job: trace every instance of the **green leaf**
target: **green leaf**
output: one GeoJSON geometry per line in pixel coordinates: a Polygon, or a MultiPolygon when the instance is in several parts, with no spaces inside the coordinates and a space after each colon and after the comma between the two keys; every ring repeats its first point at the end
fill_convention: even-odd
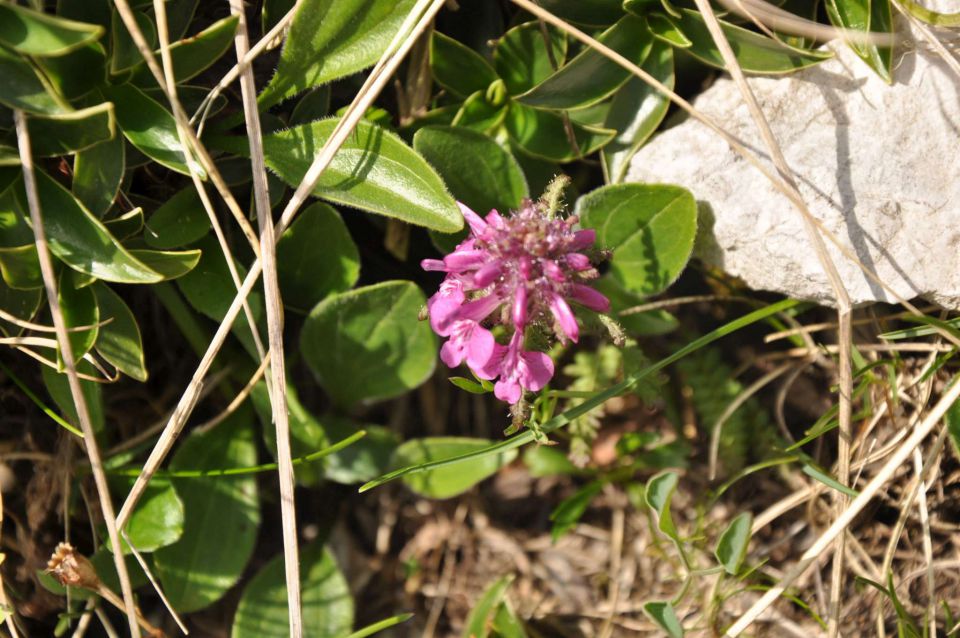
{"type": "MultiPolygon", "coordinates": [[[[58,372],[48,365],[41,365],[41,372],[47,392],[53,400],[67,421],[79,430],[79,421],[66,374],[58,372]]],[[[105,423],[101,384],[86,380],[80,379],[81,390],[86,402],[92,427],[99,441],[105,428],[105,423]]],[[[98,374],[92,365],[86,361],[78,360],[77,371],[86,374],[98,374]]]]}
{"type": "Polygon", "coordinates": [[[304,94],[298,101],[290,115],[289,120],[289,125],[291,126],[308,123],[315,120],[321,119],[329,115],[330,107],[331,90],[329,84],[321,87],[317,87],[304,94]]]}
{"type": "Polygon", "coordinates": [[[146,381],[148,375],[145,363],[141,334],[135,317],[125,302],[108,286],[101,282],[97,282],[91,287],[96,297],[101,321],[108,322],[101,326],[96,343],[97,352],[108,362],[121,372],[141,382],[146,381]]]}
{"type": "MultiPolygon", "coordinates": [[[[112,14],[111,35],[111,49],[110,72],[115,75],[119,74],[143,63],[143,59],[126,26],[120,17],[118,11],[114,10],[112,14]]],[[[143,34],[151,49],[157,45],[157,34],[154,20],[146,13],[142,11],[133,11],[135,20],[140,30],[143,34]]]]}
{"type": "Polygon", "coordinates": [[[426,302],[424,295],[414,283],[402,281],[389,281],[328,297],[311,311],[304,324],[300,342],[302,354],[321,385],[339,405],[348,406],[364,401],[372,401],[394,397],[420,385],[431,375],[435,367],[437,347],[436,339],[427,322],[420,322],[417,315],[426,302]]]}
{"type": "Polygon", "coordinates": [[[74,159],[72,190],[77,199],[96,216],[101,217],[109,210],[118,193],[125,171],[125,143],[122,135],[116,134],[111,140],[79,152],[74,159]]]}
{"type": "MultiPolygon", "coordinates": [[[[629,168],[630,160],[655,131],[667,113],[670,103],[666,97],[639,78],[632,78],[614,95],[603,127],[616,130],[617,134],[601,151],[607,183],[618,183],[623,181],[629,168]]],[[[661,42],[655,42],[650,53],[642,66],[644,70],[672,90],[675,83],[673,48],[661,42]]]]}
{"type": "Polygon", "coordinates": [[[493,629],[497,632],[498,638],[528,638],[528,636],[523,623],[517,615],[512,606],[509,599],[502,601],[497,608],[493,621],[493,629]]]}
{"type": "Polygon", "coordinates": [[[494,53],[494,66],[499,77],[503,80],[510,95],[518,95],[531,89],[549,76],[564,62],[567,48],[567,41],[564,33],[552,27],[547,27],[551,45],[552,61],[538,22],[534,21],[522,24],[507,31],[497,44],[494,53]]]}
{"type": "MultiPolygon", "coordinates": [[[[893,21],[890,0],[829,0],[824,4],[830,21],[839,28],[862,34],[876,33],[889,34],[893,32],[893,21]]],[[[888,84],[892,83],[893,47],[881,47],[869,42],[849,42],[851,49],[862,59],[888,84]]]]}
{"type": "Polygon", "coordinates": [[[64,155],[85,150],[112,139],[115,134],[114,109],[111,103],[107,102],[92,107],[67,113],[43,116],[37,115],[29,117],[28,126],[30,132],[33,155],[46,157],[64,155]]]}
{"type": "MultiPolygon", "coordinates": [[[[93,216],[73,195],[57,182],[40,171],[36,171],[36,180],[45,229],[51,252],[75,270],[102,280],[120,283],[153,283],[161,280],[162,276],[149,268],[121,246],[100,221],[93,216]]],[[[22,181],[14,187],[13,194],[21,215],[30,218],[22,181]]]]}
{"type": "MultiPolygon", "coordinates": [[[[185,162],[183,149],[180,143],[174,118],[164,107],[139,89],[131,85],[115,85],[101,88],[102,93],[115,104],[116,116],[124,135],[131,144],[147,156],[170,169],[189,176],[189,170],[185,162]]],[[[200,175],[204,176],[202,168],[197,164],[196,169],[200,175]]]]}
{"type": "MultiPolygon", "coordinates": [[[[324,468],[324,477],[337,483],[346,484],[362,483],[378,476],[389,469],[391,456],[399,444],[399,440],[396,434],[384,427],[372,425],[363,425],[366,436],[349,446],[328,456],[324,468]]],[[[325,431],[332,441],[341,441],[358,431],[358,426],[354,422],[327,416],[324,420],[325,431]]]]}
{"type": "MultiPolygon", "coordinates": [[[[0,309],[17,318],[26,321],[31,320],[39,308],[44,291],[40,288],[29,290],[19,290],[8,287],[4,281],[0,278],[0,309]]],[[[20,328],[0,321],[0,334],[8,336],[14,336],[20,333],[20,328]]]]}
{"type": "Polygon", "coordinates": [[[578,474],[579,470],[569,459],[566,453],[555,446],[539,445],[528,448],[524,453],[522,459],[531,477],[537,478],[551,476],[558,476],[578,474]]]}
{"type": "Polygon", "coordinates": [[[0,248],[0,273],[4,282],[13,289],[22,290],[38,289],[44,287],[35,243],[21,246],[0,248]]]}
{"type": "Polygon", "coordinates": [[[407,621],[413,617],[414,613],[402,613],[371,624],[348,635],[346,638],[367,638],[407,621]]]}
{"type": "Polygon", "coordinates": [[[491,621],[505,595],[507,590],[515,578],[513,574],[507,574],[494,581],[484,592],[473,607],[468,617],[462,634],[463,638],[488,638],[491,634],[491,621]]]}
{"type": "MultiPolygon", "coordinates": [[[[192,307],[217,322],[222,321],[237,292],[237,287],[229,271],[226,260],[214,236],[207,236],[195,246],[201,250],[201,258],[196,267],[175,282],[192,307]]],[[[233,325],[232,331],[250,352],[255,352],[252,335],[245,313],[241,311],[233,325]]],[[[256,323],[262,315],[262,297],[259,291],[253,290],[246,298],[256,323]]],[[[238,262],[236,268],[241,282],[246,275],[246,268],[238,262]]]]}
{"type": "Polygon", "coordinates": [[[526,180],[519,165],[510,152],[486,136],[471,130],[449,127],[424,127],[414,135],[413,146],[439,173],[456,199],[482,215],[493,209],[504,212],[519,208],[521,201],[529,195],[526,180]]]}
{"type": "Polygon", "coordinates": [[[616,131],[599,127],[585,126],[571,120],[571,125],[577,145],[577,150],[571,146],[562,117],[557,113],[536,109],[515,102],[510,106],[505,122],[506,128],[514,142],[525,152],[535,157],[556,162],[569,162],[589,155],[602,147],[614,137],[616,131]]]}
{"type": "MultiPolygon", "coordinates": [[[[77,328],[81,326],[92,326],[88,329],[70,332],[68,336],[74,359],[79,360],[90,350],[97,339],[99,328],[100,314],[93,291],[87,286],[81,287],[78,280],[79,276],[74,270],[64,270],[59,278],[58,289],[58,300],[65,325],[69,329],[77,328]]],[[[58,365],[62,371],[63,367],[58,346],[58,365]]]]}
{"type": "Polygon", "coordinates": [[[315,202],[301,212],[292,224],[283,234],[277,246],[277,264],[278,276],[283,302],[286,306],[306,313],[330,294],[347,291],[354,286],[359,276],[360,264],[358,249],[338,212],[333,207],[321,202],[315,202]]]}
{"type": "Polygon", "coordinates": [[[592,501],[599,493],[602,488],[602,482],[594,481],[584,486],[562,501],[550,514],[550,519],[553,523],[551,530],[551,538],[554,543],[574,528],[592,501]]]}
{"type": "MultiPolygon", "coordinates": [[[[623,85],[631,76],[629,71],[589,46],[561,68],[527,92],[518,96],[517,100],[529,106],[551,109],[576,109],[586,107],[605,99],[623,85]]],[[[625,16],[614,25],[598,36],[598,40],[636,65],[641,65],[651,51],[653,40],[643,19],[632,16],[625,16]]]]}
{"type": "Polygon", "coordinates": [[[164,280],[170,280],[180,278],[194,269],[197,265],[201,257],[201,250],[169,251],[164,251],[141,249],[131,249],[130,253],[147,266],[162,276],[164,280]]]}
{"type": "Polygon", "coordinates": [[[21,57],[0,47],[0,104],[15,109],[21,109],[30,113],[53,114],[66,112],[72,109],[45,80],[41,78],[30,64],[21,57]]]}
{"type": "MultiPolygon", "coordinates": [[[[948,433],[956,455],[960,458],[960,401],[955,401],[948,409],[945,415],[945,421],[948,433]]],[[[951,383],[956,383],[959,381],[955,378],[951,383]]]]}
{"type": "Polygon", "coordinates": [[[726,572],[731,575],[736,575],[739,571],[745,557],[751,534],[752,516],[750,512],[743,512],[734,518],[725,529],[719,539],[715,551],[715,556],[726,572]]]}
{"type": "Polygon", "coordinates": [[[462,377],[458,377],[449,377],[448,380],[455,386],[467,392],[478,395],[488,394],[489,392],[481,384],[469,379],[462,377]]]}
{"type": "Polygon", "coordinates": [[[106,52],[102,44],[94,41],[65,55],[57,57],[36,58],[34,61],[57,92],[68,100],[75,100],[85,96],[93,90],[107,81],[106,52]]]}
{"type": "Polygon", "coordinates": [[[643,604],[643,610],[646,615],[671,638],[682,638],[684,635],[684,631],[673,607],[671,603],[666,601],[660,602],[651,601],[643,604]]]}
{"type": "MultiPolygon", "coordinates": [[[[312,193],[321,198],[445,232],[455,232],[463,226],[462,217],[439,176],[420,156],[395,135],[367,122],[361,122],[336,155],[312,193]]],[[[334,130],[338,120],[330,118],[264,136],[264,149],[267,165],[278,174],[283,181],[293,186],[298,185],[318,152],[334,130]]],[[[246,139],[233,140],[232,150],[245,155],[246,139]]]]}
{"type": "Polygon", "coordinates": [[[455,95],[464,98],[478,91],[486,91],[487,87],[498,79],[496,72],[482,56],[468,47],[438,31],[434,31],[431,38],[430,53],[430,63],[434,78],[438,83],[455,95]]]}
{"type": "MultiPolygon", "coordinates": [[[[333,556],[319,540],[301,548],[300,565],[302,619],[305,636],[320,637],[334,637],[349,633],[353,624],[354,606],[347,580],[339,569],[333,556]]],[[[234,619],[231,638],[285,638],[289,633],[284,557],[281,553],[265,565],[245,588],[234,619]]]]}
{"type": "Polygon", "coordinates": [[[101,37],[104,31],[102,27],[66,19],[50,15],[11,3],[0,3],[0,44],[24,55],[33,56],[56,56],[63,55],[101,37]]]}
{"type": "Polygon", "coordinates": [[[104,225],[113,236],[122,241],[140,233],[144,224],[143,208],[137,207],[117,217],[104,221],[104,225]]]}
{"type": "Polygon", "coordinates": [[[804,463],[802,467],[802,471],[809,476],[829,487],[852,498],[859,496],[859,492],[851,488],[844,485],[831,476],[830,474],[810,463],[804,463]]]}
{"type": "Polygon", "coordinates": [[[414,6],[414,0],[358,0],[351,2],[328,0],[304,0],[293,20],[275,74],[259,97],[259,107],[263,109],[305,90],[355,73],[375,63],[381,56],[399,29],[403,21],[414,6]]]}
{"type": "Polygon", "coordinates": [[[653,36],[665,43],[680,48],[687,48],[693,45],[691,40],[685,36],[671,16],[665,14],[660,12],[652,12],[647,15],[647,21],[649,29],[653,36]]]}
{"type": "MultiPolygon", "coordinates": [[[[414,493],[428,498],[445,499],[462,494],[478,483],[491,476],[501,467],[511,462],[517,456],[514,450],[501,454],[491,455],[458,464],[456,468],[442,468],[410,476],[404,478],[404,482],[414,493]]],[[[409,440],[396,449],[393,459],[393,466],[402,466],[418,464],[456,457],[490,447],[491,441],[484,439],[457,437],[429,437],[409,440]]]]}
{"type": "MultiPolygon", "coordinates": [[[[212,65],[225,53],[232,44],[238,21],[237,16],[230,16],[217,21],[199,33],[171,44],[170,49],[175,78],[178,84],[187,81],[212,65]]],[[[156,80],[145,63],[141,62],[133,71],[131,81],[139,86],[148,88],[156,86],[156,80]]],[[[155,51],[155,58],[160,61],[160,51],[155,51]]]]}
{"type": "Polygon", "coordinates": [[[179,191],[162,204],[150,217],[146,224],[146,229],[143,236],[146,243],[153,248],[164,249],[178,248],[192,243],[204,237],[210,230],[210,222],[196,189],[191,185],[179,191]]]}
{"type": "Polygon", "coordinates": [[[671,511],[671,501],[678,482],[678,477],[676,473],[671,471],[665,471],[654,476],[647,482],[645,492],[645,499],[647,506],[657,514],[659,530],[672,540],[679,543],[680,539],[674,524],[671,511]]]}
{"type": "MultiPolygon", "coordinates": [[[[720,20],[721,27],[729,42],[742,69],[748,72],[771,74],[792,72],[818,63],[833,56],[828,52],[794,49],[763,35],[720,20]]],[[[725,68],[722,56],[713,41],[702,16],[697,12],[681,8],[681,17],[676,20],[676,25],[692,44],[687,48],[682,49],[707,64],[721,69],[725,68]]]]}
{"type": "Polygon", "coordinates": [[[609,273],[592,283],[593,287],[604,295],[610,300],[611,308],[609,315],[618,322],[623,329],[631,336],[656,336],[666,334],[675,330],[679,324],[678,320],[667,311],[660,309],[651,310],[640,313],[631,312],[625,315],[624,312],[642,304],[645,299],[624,289],[609,273]]]}
{"type": "Polygon", "coordinates": [[[485,92],[478,91],[467,98],[455,114],[450,124],[456,127],[468,128],[481,133],[488,133],[502,124],[506,116],[509,107],[505,104],[495,105],[488,100],[485,92]]]}
{"type": "MultiPolygon", "coordinates": [[[[131,515],[125,529],[131,545],[139,552],[152,552],[177,542],[182,537],[184,529],[184,504],[169,480],[155,477],[150,483],[131,515]]],[[[111,477],[111,481],[120,503],[133,486],[133,480],[111,477]]],[[[128,544],[121,539],[125,554],[132,554],[128,544]]],[[[105,541],[104,545],[109,549],[110,543],[105,541]]]]}
{"type": "Polygon", "coordinates": [[[623,16],[623,12],[621,0],[538,0],[537,4],[546,10],[566,20],[587,26],[606,26],[615,22],[623,16]]]}
{"type": "Polygon", "coordinates": [[[668,287],[681,273],[692,252],[697,226],[697,208],[695,199],[689,191],[679,186],[655,184],[618,184],[599,188],[578,199],[576,208],[583,225],[597,230],[597,244],[603,248],[613,250],[611,272],[616,280],[629,291],[642,295],[656,294],[668,287]]]}
{"type": "MultiPolygon", "coordinates": [[[[252,554],[260,523],[259,500],[255,475],[226,477],[174,478],[172,482],[183,502],[185,516],[183,534],[179,541],[156,551],[154,555],[157,571],[166,593],[174,608],[185,613],[202,609],[219,600],[240,578],[252,554]]],[[[171,461],[170,470],[189,469],[216,469],[251,466],[256,463],[256,446],[249,409],[240,409],[211,431],[203,434],[193,434],[184,440],[171,461]]]]}

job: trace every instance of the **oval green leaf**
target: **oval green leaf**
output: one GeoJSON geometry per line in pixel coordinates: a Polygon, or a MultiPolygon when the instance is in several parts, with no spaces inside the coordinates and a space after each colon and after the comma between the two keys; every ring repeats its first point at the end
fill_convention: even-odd
{"type": "Polygon", "coordinates": [[[680,541],[679,537],[672,518],[671,507],[671,501],[678,482],[678,477],[676,473],[671,471],[665,471],[653,476],[646,485],[645,494],[645,500],[648,507],[656,513],[658,521],[658,529],[669,538],[676,542],[680,541]]]}
{"type": "Polygon", "coordinates": [[[478,91],[468,97],[456,112],[450,124],[455,127],[466,128],[482,133],[489,133],[502,124],[505,118],[509,107],[505,104],[495,105],[488,101],[485,91],[478,91]]]}
{"type": "Polygon", "coordinates": [[[692,251],[697,227],[697,206],[693,195],[682,187],[670,185],[640,184],[618,184],[599,188],[578,199],[576,209],[584,226],[596,229],[599,246],[613,250],[611,271],[616,280],[629,291],[641,295],[651,295],[662,291],[677,278],[686,264],[692,251]]]}
{"type": "Polygon", "coordinates": [[[43,282],[35,243],[21,246],[0,248],[0,273],[4,282],[13,289],[22,290],[39,289],[43,287],[43,282]]]}
{"type": "MultiPolygon", "coordinates": [[[[347,634],[353,628],[354,606],[349,587],[332,554],[317,540],[301,549],[300,557],[301,601],[304,636],[331,638],[347,634]]],[[[273,558],[257,573],[244,590],[234,619],[231,638],[286,638],[289,634],[289,623],[284,565],[284,558],[282,554],[273,558]]]]}
{"type": "Polygon", "coordinates": [[[144,239],[149,246],[159,249],[169,249],[181,247],[192,243],[204,237],[211,228],[209,219],[197,192],[193,186],[188,186],[175,194],[160,206],[150,217],[146,224],[144,239]]]}
{"type": "Polygon", "coordinates": [[[439,173],[456,199],[482,215],[493,209],[504,212],[518,208],[523,198],[529,197],[529,190],[522,170],[512,154],[487,136],[467,129],[450,127],[424,127],[414,135],[413,146],[439,173]]]}
{"type": "MultiPolygon", "coordinates": [[[[184,504],[169,480],[155,477],[148,486],[136,507],[131,514],[125,530],[131,544],[138,552],[152,552],[177,542],[182,536],[184,529],[184,504]]],[[[132,480],[113,477],[111,481],[119,501],[129,492],[133,484],[132,480]]],[[[128,544],[121,539],[125,554],[132,554],[128,544]]],[[[111,547],[105,538],[105,547],[111,547]]]]}
{"type": "Polygon", "coordinates": [[[518,95],[529,90],[544,80],[564,63],[567,49],[567,42],[565,34],[559,30],[549,26],[548,31],[552,50],[548,51],[539,23],[534,21],[522,24],[507,31],[497,44],[494,53],[494,65],[498,75],[504,82],[510,95],[518,95]]]}
{"type": "MultiPolygon", "coordinates": [[[[568,63],[530,90],[515,99],[532,107],[551,109],[577,109],[592,105],[611,95],[631,77],[629,71],[592,48],[587,48],[568,63]]],[[[637,65],[641,65],[651,51],[653,39],[643,19],[632,16],[626,16],[597,37],[600,42],[637,65]]]]}
{"type": "MultiPolygon", "coordinates": [[[[720,20],[721,27],[729,42],[742,69],[747,72],[771,74],[792,72],[818,63],[833,56],[829,52],[794,49],[763,35],[720,20]]],[[[689,47],[682,49],[708,65],[724,69],[724,61],[711,36],[702,16],[697,12],[687,9],[681,9],[681,15],[676,21],[676,26],[691,43],[689,47]]]]}
{"type": "Polygon", "coordinates": [[[0,104],[15,109],[21,109],[30,113],[53,114],[67,112],[72,109],[47,81],[41,77],[27,61],[18,55],[0,47],[0,104]]]}
{"type": "MultiPolygon", "coordinates": [[[[874,33],[882,33],[889,34],[893,32],[893,20],[890,0],[828,0],[825,4],[827,14],[833,24],[840,28],[863,34],[874,33]]],[[[882,47],[870,42],[857,43],[850,41],[849,46],[862,59],[887,83],[892,83],[892,77],[894,56],[893,47],[882,47]]]]}
{"type": "MultiPolygon", "coordinates": [[[[444,232],[455,232],[463,226],[463,221],[454,201],[440,178],[428,163],[394,134],[367,122],[361,122],[336,155],[313,191],[317,196],[335,203],[347,205],[444,232]]],[[[264,149],[267,165],[279,175],[282,180],[293,186],[298,185],[318,152],[336,127],[337,120],[330,118],[264,136],[264,149]]],[[[245,154],[246,139],[230,141],[231,150],[245,154]]]]}
{"type": "Polygon", "coordinates": [[[693,44],[691,40],[685,36],[674,21],[672,17],[656,10],[647,16],[647,21],[649,29],[653,36],[665,43],[672,46],[680,48],[688,48],[693,44]]]}
{"type": "Polygon", "coordinates": [[[180,278],[194,269],[197,265],[201,257],[201,250],[171,251],[164,251],[141,249],[131,249],[130,253],[147,266],[162,276],[164,280],[170,280],[180,278]]]}
{"type": "Polygon", "coordinates": [[[653,601],[644,603],[643,608],[644,614],[648,616],[669,638],[683,638],[684,631],[675,611],[671,603],[667,601],[653,601]]]}
{"type": "Polygon", "coordinates": [[[616,131],[608,129],[583,125],[571,120],[570,125],[576,141],[576,149],[571,145],[566,127],[561,116],[554,112],[537,109],[514,102],[509,108],[505,122],[506,128],[512,140],[525,152],[537,158],[558,162],[568,162],[585,157],[598,150],[615,136],[616,131]]]}
{"type": "Polygon", "coordinates": [[[97,352],[108,362],[121,372],[141,382],[146,381],[148,374],[146,369],[141,335],[136,319],[127,304],[108,286],[101,282],[97,282],[91,287],[96,297],[101,321],[108,322],[101,326],[96,343],[97,352]]]}
{"type": "Polygon", "coordinates": [[[735,517],[729,524],[720,536],[715,551],[715,556],[726,572],[731,575],[736,575],[739,571],[745,557],[750,538],[752,522],[752,516],[750,512],[743,512],[735,517]]]}
{"type": "Polygon", "coordinates": [[[491,621],[505,594],[515,577],[510,573],[494,581],[484,592],[476,603],[471,611],[462,634],[462,638],[488,638],[491,634],[491,621]]]}
{"type": "Polygon", "coordinates": [[[56,56],[63,55],[101,37],[104,31],[100,26],[66,19],[50,15],[11,3],[0,3],[0,44],[25,55],[34,56],[56,56]]]}
{"type": "MultiPolygon", "coordinates": [[[[518,455],[515,449],[498,454],[492,454],[459,463],[455,466],[443,467],[425,472],[404,477],[403,481],[414,492],[427,498],[444,499],[459,495],[495,473],[501,467],[511,462],[518,455]]],[[[408,440],[395,450],[393,461],[394,467],[402,467],[436,461],[482,450],[490,446],[492,440],[458,437],[428,437],[428,438],[408,440]]]]}
{"type": "MultiPolygon", "coordinates": [[[[101,90],[105,97],[114,103],[116,110],[116,116],[125,137],[135,147],[147,156],[170,169],[189,176],[189,170],[185,162],[183,150],[179,140],[176,124],[173,115],[157,102],[135,86],[128,84],[104,87],[101,90]]],[[[203,175],[202,169],[196,165],[197,172],[203,175]]]]}
{"type": "Polygon", "coordinates": [[[122,135],[116,134],[110,140],[77,153],[74,159],[74,174],[71,188],[77,199],[96,216],[101,217],[109,210],[118,192],[125,173],[125,143],[122,135]]]}
{"type": "MultiPolygon", "coordinates": [[[[251,475],[224,477],[173,478],[172,482],[183,502],[185,516],[183,533],[179,541],[156,551],[154,555],[156,567],[165,592],[174,608],[185,613],[201,609],[219,600],[240,578],[252,554],[260,523],[260,516],[256,477],[251,475]]],[[[249,410],[240,409],[208,433],[191,435],[185,439],[171,461],[170,469],[208,470],[256,465],[256,444],[249,410]]]]}
{"type": "Polygon", "coordinates": [[[302,211],[281,237],[277,247],[277,268],[282,300],[286,306],[306,313],[330,294],[350,290],[359,278],[360,264],[358,249],[340,215],[333,207],[321,202],[316,202],[302,211]]]}
{"type": "MultiPolygon", "coordinates": [[[[83,330],[71,330],[68,336],[73,355],[75,361],[80,360],[93,346],[98,337],[100,316],[95,295],[89,286],[81,286],[78,278],[83,276],[72,270],[64,269],[59,279],[58,286],[58,300],[62,316],[67,329],[74,329],[83,326],[91,326],[83,330]]],[[[63,365],[58,346],[58,366],[63,370],[63,365]]]]}
{"type": "MultiPolygon", "coordinates": [[[[670,103],[668,99],[640,78],[631,78],[613,97],[603,127],[616,130],[617,134],[601,151],[607,183],[618,183],[623,181],[631,159],[653,133],[665,117],[670,103]]],[[[656,42],[641,68],[672,90],[675,82],[673,48],[664,43],[656,42]]]]}
{"type": "Polygon", "coordinates": [[[363,0],[348,2],[333,0],[303,0],[292,23],[275,74],[259,97],[259,107],[263,109],[307,89],[350,75],[374,64],[382,55],[415,4],[413,0],[363,0]]]}
{"type": "MultiPolygon", "coordinates": [[[[169,50],[172,60],[174,75],[177,83],[186,82],[216,62],[232,44],[238,21],[237,16],[229,16],[214,23],[199,33],[171,44],[169,50]]],[[[156,80],[143,61],[133,69],[132,83],[145,87],[153,87],[157,85],[156,80]]],[[[160,60],[160,51],[155,51],[155,58],[160,60]]]]}
{"type": "Polygon", "coordinates": [[[419,288],[411,282],[391,281],[328,297],[311,311],[304,325],[300,341],[302,354],[323,387],[339,405],[348,406],[361,402],[390,398],[417,387],[427,379],[435,368],[437,345],[435,336],[427,323],[419,321],[418,314],[427,301],[419,288]]]}
{"type": "Polygon", "coordinates": [[[434,78],[438,83],[455,95],[464,98],[478,91],[485,91],[489,85],[498,79],[496,72],[482,56],[468,47],[435,30],[431,38],[430,55],[430,63],[434,78]]]}
{"type": "Polygon", "coordinates": [[[108,102],[88,108],[63,114],[41,116],[35,114],[28,119],[33,155],[44,157],[66,155],[87,149],[112,139],[115,134],[114,109],[112,104],[108,102]]]}
{"type": "MultiPolygon", "coordinates": [[[[57,182],[38,170],[36,174],[37,187],[46,231],[51,252],[68,265],[78,271],[102,280],[120,283],[156,283],[163,277],[138,260],[113,237],[102,223],[91,214],[73,195],[57,182]]],[[[25,193],[21,181],[13,191],[20,214],[29,219],[25,193]]]]}

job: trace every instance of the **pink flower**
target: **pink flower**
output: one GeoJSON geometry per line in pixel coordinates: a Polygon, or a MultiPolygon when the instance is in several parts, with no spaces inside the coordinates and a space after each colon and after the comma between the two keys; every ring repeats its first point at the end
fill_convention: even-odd
{"type": "Polygon", "coordinates": [[[495,396],[512,404],[519,401],[524,390],[539,391],[553,376],[554,364],[545,353],[523,350],[527,328],[538,328],[552,333],[562,342],[578,340],[580,328],[570,303],[603,313],[609,309],[609,300],[587,284],[598,275],[584,251],[593,245],[596,235],[592,229],[576,229],[577,217],[560,218],[547,214],[543,206],[528,200],[518,210],[505,217],[493,210],[482,218],[463,204],[458,204],[471,232],[468,238],[442,260],[431,259],[421,262],[425,270],[448,273],[440,289],[428,302],[431,326],[437,334],[449,338],[441,352],[441,358],[450,368],[465,362],[479,378],[499,379],[495,386],[495,396]],[[498,344],[484,324],[502,323],[512,332],[508,346],[498,344]]]}

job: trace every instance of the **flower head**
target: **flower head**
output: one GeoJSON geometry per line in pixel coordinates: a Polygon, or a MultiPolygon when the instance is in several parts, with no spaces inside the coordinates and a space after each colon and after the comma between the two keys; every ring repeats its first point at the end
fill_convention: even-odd
{"type": "Polygon", "coordinates": [[[441,351],[441,359],[452,368],[465,362],[479,378],[500,380],[495,384],[495,396],[512,404],[519,402],[523,390],[538,391],[553,377],[553,362],[545,353],[524,351],[524,338],[528,328],[537,328],[555,335],[561,342],[578,341],[580,330],[570,302],[602,313],[610,309],[607,298],[586,284],[598,275],[585,251],[595,243],[594,230],[576,228],[577,217],[558,218],[550,213],[543,204],[526,200],[519,209],[507,217],[491,210],[484,219],[461,203],[460,209],[470,229],[469,237],[442,260],[431,259],[422,261],[423,269],[448,273],[439,289],[428,302],[431,326],[436,333],[449,339],[441,351]],[[501,323],[513,332],[507,345],[497,344],[487,326],[501,323]]]}

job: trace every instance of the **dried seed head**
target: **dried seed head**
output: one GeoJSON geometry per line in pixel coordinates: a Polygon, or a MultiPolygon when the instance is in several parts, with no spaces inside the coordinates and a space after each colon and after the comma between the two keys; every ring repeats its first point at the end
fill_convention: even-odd
{"type": "Polygon", "coordinates": [[[56,548],[48,563],[47,570],[64,586],[80,587],[97,591],[100,586],[100,580],[91,562],[84,556],[80,554],[68,543],[62,542],[56,548]]]}

